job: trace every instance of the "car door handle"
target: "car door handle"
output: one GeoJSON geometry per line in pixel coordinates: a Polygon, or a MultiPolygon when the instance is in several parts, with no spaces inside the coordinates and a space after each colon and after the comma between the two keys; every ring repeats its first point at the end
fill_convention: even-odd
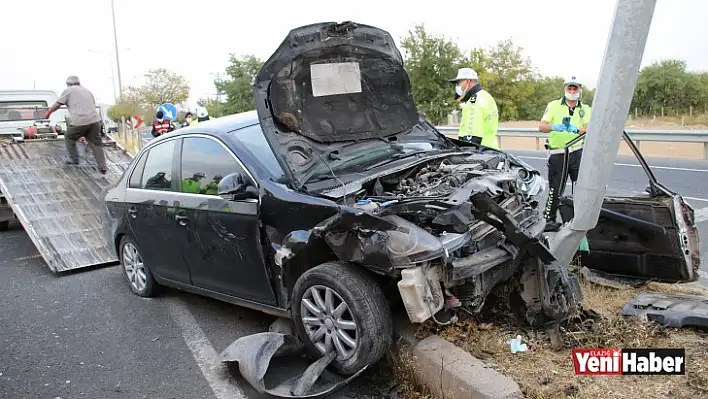
{"type": "Polygon", "coordinates": [[[184,215],[177,215],[176,214],[175,219],[181,226],[183,226],[187,225],[188,219],[188,217],[184,215]]]}
{"type": "Polygon", "coordinates": [[[136,207],[130,207],[128,210],[129,216],[135,219],[137,216],[137,211],[136,207]]]}

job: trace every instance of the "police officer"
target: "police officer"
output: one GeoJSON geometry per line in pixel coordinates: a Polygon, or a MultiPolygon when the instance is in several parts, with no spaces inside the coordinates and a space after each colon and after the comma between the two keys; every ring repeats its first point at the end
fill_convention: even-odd
{"type": "MultiPolygon", "coordinates": [[[[591,115],[591,109],[590,105],[582,103],[580,99],[582,90],[582,83],[574,76],[564,82],[564,96],[548,103],[538,129],[543,133],[549,133],[549,138],[547,142],[547,147],[549,151],[548,165],[549,194],[545,210],[546,226],[546,231],[557,231],[561,224],[555,220],[558,207],[560,186],[564,178],[563,173],[564,149],[569,142],[579,136],[586,133],[591,115]]],[[[577,181],[582,154],[582,140],[569,148],[568,173],[573,183],[577,181]]]]}
{"type": "Polygon", "coordinates": [[[456,94],[460,97],[456,100],[462,104],[461,120],[458,137],[462,140],[475,143],[498,150],[499,148],[497,141],[498,117],[498,109],[495,100],[488,92],[484,90],[479,82],[477,73],[472,68],[460,68],[455,78],[448,80],[456,85],[456,94]]]}

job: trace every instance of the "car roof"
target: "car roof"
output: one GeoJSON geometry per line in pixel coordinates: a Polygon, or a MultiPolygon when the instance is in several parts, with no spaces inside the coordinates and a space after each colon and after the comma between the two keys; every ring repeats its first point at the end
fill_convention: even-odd
{"type": "Polygon", "coordinates": [[[257,112],[254,110],[245,112],[212,119],[204,122],[200,122],[195,125],[178,129],[164,136],[174,137],[185,134],[200,133],[204,133],[216,135],[221,135],[249,126],[259,123],[257,112]]]}

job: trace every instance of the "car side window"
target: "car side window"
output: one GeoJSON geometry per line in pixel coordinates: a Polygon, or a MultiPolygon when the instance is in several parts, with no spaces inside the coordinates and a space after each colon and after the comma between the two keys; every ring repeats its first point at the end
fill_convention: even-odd
{"type": "Polygon", "coordinates": [[[239,172],[246,178],[245,172],[234,158],[231,152],[218,142],[212,139],[199,137],[188,137],[183,139],[181,166],[181,191],[185,193],[212,195],[218,195],[218,184],[223,177],[229,174],[239,172]]]}
{"type": "Polygon", "coordinates": [[[142,176],[141,185],[143,189],[167,191],[171,191],[172,175],[172,167],[175,144],[176,140],[171,140],[157,145],[150,149],[145,164],[142,176]]]}
{"type": "Polygon", "coordinates": [[[149,151],[146,151],[137,162],[129,181],[129,188],[139,189],[142,187],[141,182],[145,164],[149,153],[149,151]]]}

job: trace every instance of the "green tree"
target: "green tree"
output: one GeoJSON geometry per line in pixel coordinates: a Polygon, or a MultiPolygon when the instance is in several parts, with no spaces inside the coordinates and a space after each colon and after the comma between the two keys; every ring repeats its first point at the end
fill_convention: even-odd
{"type": "Polygon", "coordinates": [[[686,72],[686,61],[671,59],[654,63],[642,69],[639,74],[631,107],[636,108],[647,114],[661,112],[661,107],[676,108],[688,108],[696,97],[691,91],[691,79],[690,74],[686,72]]]}
{"type": "Polygon", "coordinates": [[[206,108],[210,116],[216,118],[227,115],[226,104],[218,101],[215,99],[203,98],[197,101],[197,105],[201,106],[206,108]]]}
{"type": "Polygon", "coordinates": [[[148,107],[156,108],[162,104],[167,103],[178,105],[183,103],[189,98],[190,86],[184,77],[162,68],[158,69],[149,70],[145,75],[146,81],[142,86],[133,89],[139,94],[140,103],[148,107]]]}
{"type": "Polygon", "coordinates": [[[405,67],[410,79],[412,93],[418,108],[432,123],[437,124],[445,122],[448,114],[457,106],[454,100],[454,87],[447,81],[456,75],[457,69],[462,60],[462,53],[454,42],[441,36],[430,34],[423,25],[416,25],[401,42],[404,51],[405,67]]]}
{"type": "Polygon", "coordinates": [[[108,118],[116,122],[120,122],[122,118],[128,119],[136,115],[145,118],[146,114],[146,109],[145,105],[141,103],[140,93],[135,88],[126,88],[123,93],[122,97],[118,99],[117,103],[109,108],[107,112],[108,118]]]}
{"type": "Polygon", "coordinates": [[[515,44],[510,40],[500,42],[485,52],[484,63],[484,74],[480,76],[481,82],[494,97],[499,109],[499,117],[501,121],[519,119],[520,115],[519,106],[531,99],[534,89],[534,81],[537,77],[530,60],[523,56],[523,49],[515,44]]]}
{"type": "Polygon", "coordinates": [[[227,78],[222,80],[216,80],[214,83],[217,90],[226,94],[227,98],[226,102],[222,103],[218,103],[214,101],[205,100],[204,104],[210,113],[226,115],[249,111],[255,109],[255,103],[252,86],[256,75],[263,63],[262,61],[253,55],[237,57],[233,54],[230,55],[229,65],[226,69],[227,78]]]}

